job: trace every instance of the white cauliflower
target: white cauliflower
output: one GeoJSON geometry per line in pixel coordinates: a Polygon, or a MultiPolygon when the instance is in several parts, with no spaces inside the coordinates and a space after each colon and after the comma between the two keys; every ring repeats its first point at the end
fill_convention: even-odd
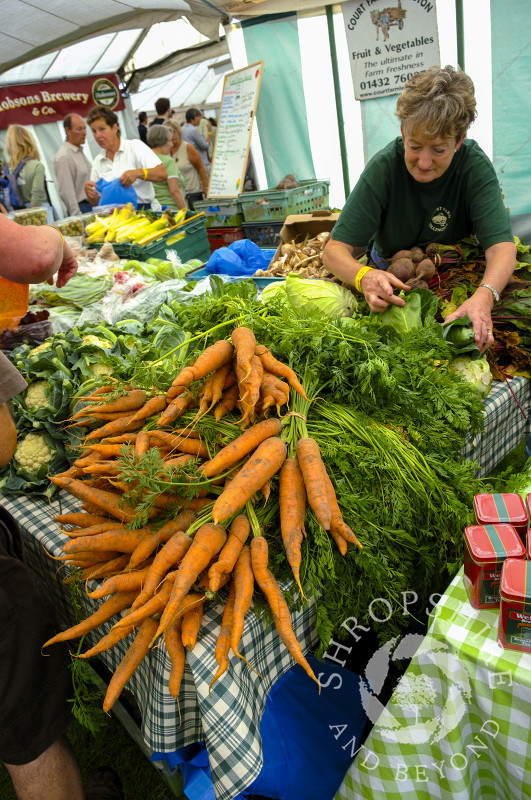
{"type": "Polygon", "coordinates": [[[88,345],[90,344],[99,347],[103,349],[110,349],[113,347],[112,343],[106,340],[100,338],[93,335],[88,334],[83,337],[82,342],[83,345],[88,345]]]}
{"type": "Polygon", "coordinates": [[[27,474],[32,475],[38,472],[41,467],[48,464],[52,457],[52,451],[43,434],[37,433],[28,433],[25,437],[18,442],[13,457],[16,463],[18,470],[27,474]]]}
{"type": "Polygon", "coordinates": [[[93,363],[90,368],[90,372],[92,377],[98,377],[104,375],[112,375],[114,371],[112,366],[108,364],[102,363],[93,363]]]}
{"type": "Polygon", "coordinates": [[[51,342],[45,341],[45,342],[31,350],[28,355],[31,356],[37,355],[42,352],[50,348],[51,346],[51,342]]]}
{"type": "Polygon", "coordinates": [[[40,380],[34,382],[29,385],[26,391],[24,401],[26,408],[31,409],[38,409],[47,405],[48,401],[48,382],[45,380],[40,380]]]}

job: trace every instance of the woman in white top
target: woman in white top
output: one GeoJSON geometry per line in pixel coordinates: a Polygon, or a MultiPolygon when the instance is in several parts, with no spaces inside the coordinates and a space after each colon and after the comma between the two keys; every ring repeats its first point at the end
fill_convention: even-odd
{"type": "Polygon", "coordinates": [[[205,167],[199,153],[192,144],[182,141],[180,124],[170,118],[163,123],[172,130],[172,148],[170,152],[177,163],[184,179],[187,205],[193,211],[194,203],[206,197],[208,192],[208,178],[205,167]]]}
{"type": "Polygon", "coordinates": [[[156,200],[152,183],[167,180],[167,171],[156,154],[139,139],[128,140],[121,138],[117,115],[105,107],[96,107],[89,112],[86,120],[93,133],[96,142],[103,150],[94,160],[91,172],[91,180],[85,184],[86,195],[93,206],[98,205],[100,196],[95,183],[101,178],[109,181],[119,178],[122,185],[126,188],[133,186],[138,197],[138,208],[160,210],[160,203],[156,200]]]}

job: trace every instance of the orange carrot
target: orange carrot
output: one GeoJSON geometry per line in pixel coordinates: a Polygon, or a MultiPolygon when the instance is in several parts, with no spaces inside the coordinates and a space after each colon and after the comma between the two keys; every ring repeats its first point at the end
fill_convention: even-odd
{"type": "Polygon", "coordinates": [[[115,476],[121,473],[122,469],[120,465],[117,462],[110,460],[96,462],[83,468],[83,473],[87,475],[98,476],[115,476]]]}
{"type": "Polygon", "coordinates": [[[301,395],[304,399],[308,399],[304,389],[292,368],[274,358],[269,349],[263,345],[258,345],[255,350],[256,355],[260,357],[265,370],[285,378],[291,387],[301,395]]]}
{"type": "Polygon", "coordinates": [[[101,460],[101,455],[93,451],[86,451],[84,456],[79,458],[74,461],[74,466],[82,468],[86,467],[87,465],[95,463],[101,460]]]}
{"type": "Polygon", "coordinates": [[[217,421],[234,409],[238,400],[239,390],[237,383],[225,390],[221,399],[215,407],[214,410],[214,416],[217,421]]]}
{"type": "Polygon", "coordinates": [[[233,374],[233,369],[231,361],[218,368],[212,375],[211,382],[210,403],[210,407],[213,407],[221,398],[227,381],[230,375],[233,374]]]}
{"type": "Polygon", "coordinates": [[[129,559],[129,554],[120,554],[116,558],[94,567],[83,570],[81,577],[85,580],[94,580],[108,577],[112,575],[120,572],[127,567],[129,559]]]}
{"type": "Polygon", "coordinates": [[[179,617],[170,623],[164,632],[164,639],[171,662],[171,668],[168,683],[168,689],[171,695],[176,699],[178,698],[186,661],[186,652],[181,639],[181,629],[182,617],[179,617]]]}
{"type": "Polygon", "coordinates": [[[161,543],[166,543],[173,535],[179,531],[185,532],[195,519],[197,515],[192,511],[185,511],[177,515],[174,519],[167,522],[159,529],[145,536],[133,552],[130,559],[128,569],[133,569],[152,554],[161,543]]]}
{"type": "Polygon", "coordinates": [[[148,431],[140,431],[137,435],[135,446],[135,455],[140,456],[145,455],[148,451],[150,447],[150,439],[148,431]]]}
{"type": "Polygon", "coordinates": [[[283,441],[277,437],[270,437],[261,443],[237,475],[215,501],[212,511],[212,518],[215,523],[223,522],[243,508],[245,504],[263,485],[269,479],[277,472],[286,458],[287,450],[283,441]]]}
{"type": "Polygon", "coordinates": [[[63,524],[70,524],[85,528],[100,524],[110,523],[114,524],[110,518],[100,515],[93,515],[82,512],[72,512],[54,516],[54,521],[63,524]]]}
{"type": "Polygon", "coordinates": [[[164,431],[156,431],[150,431],[150,438],[159,441],[175,450],[203,458],[209,458],[208,450],[200,440],[188,438],[184,436],[176,436],[171,433],[164,431]]]}
{"type": "Polygon", "coordinates": [[[114,626],[116,628],[122,628],[134,624],[138,624],[148,617],[161,613],[165,607],[170,596],[174,580],[175,580],[176,570],[167,574],[161,586],[155,594],[141,606],[131,610],[124,616],[117,621],[114,626]]]}
{"type": "Polygon", "coordinates": [[[246,516],[243,514],[237,516],[233,519],[227,539],[217,559],[210,567],[208,571],[209,587],[211,591],[216,592],[219,590],[221,581],[223,575],[231,573],[250,532],[250,525],[246,516]]]}
{"type": "Polygon", "coordinates": [[[124,452],[124,448],[128,445],[120,444],[106,444],[98,443],[89,445],[89,449],[94,451],[100,453],[102,458],[107,459],[121,456],[124,452]]]}
{"type": "Polygon", "coordinates": [[[149,646],[154,631],[157,627],[157,621],[152,618],[148,618],[143,622],[138,631],[133,642],[128,649],[123,659],[115,670],[109,683],[103,703],[103,710],[108,713],[121,693],[124,687],[149,650],[149,646]]]}
{"type": "Polygon", "coordinates": [[[209,695],[214,684],[224,673],[228,669],[230,647],[234,616],[235,594],[234,584],[232,583],[230,587],[228,599],[224,609],[222,618],[221,629],[217,639],[215,650],[215,657],[218,664],[218,668],[209,685],[209,695]]]}
{"type": "Polygon", "coordinates": [[[158,586],[170,569],[180,562],[191,546],[192,542],[192,538],[182,531],[176,531],[156,555],[145,579],[144,585],[140,593],[133,603],[133,609],[138,608],[150,598],[156,590],[158,586]]]}
{"type": "Polygon", "coordinates": [[[192,381],[199,380],[231,360],[234,350],[230,342],[226,340],[220,340],[204,350],[192,365],[183,369],[175,379],[172,384],[166,395],[166,400],[171,399],[180,393],[181,387],[189,386],[192,381]]]}
{"type": "Polygon", "coordinates": [[[243,375],[243,368],[237,365],[236,370],[240,395],[238,404],[242,415],[240,426],[243,430],[249,423],[253,423],[256,417],[256,406],[260,397],[260,387],[262,382],[263,368],[260,360],[257,356],[253,355],[251,359],[251,372],[246,376],[243,375]]]}
{"type": "Polygon", "coordinates": [[[354,533],[344,521],[337,500],[335,490],[328,474],[326,472],[326,481],[331,511],[331,522],[330,533],[338,545],[340,549],[346,551],[346,545],[343,549],[340,544],[338,537],[350,542],[363,549],[362,545],[359,541],[354,533]]]}
{"type": "Polygon", "coordinates": [[[297,458],[287,458],[281,468],[279,476],[279,497],[281,533],[287,559],[302,596],[305,597],[300,581],[301,545],[305,532],[304,526],[306,507],[306,494],[303,476],[299,466],[297,458]]]}
{"type": "Polygon", "coordinates": [[[133,414],[133,421],[144,420],[155,414],[163,411],[167,406],[165,395],[158,395],[151,398],[140,408],[133,414]]]}
{"type": "Polygon", "coordinates": [[[101,444],[122,444],[126,443],[133,444],[137,441],[136,440],[138,434],[134,433],[126,433],[121,435],[106,437],[100,441],[101,444]]]}
{"type": "Polygon", "coordinates": [[[203,616],[203,602],[188,610],[182,615],[181,638],[184,646],[190,651],[195,647],[203,616]]]}
{"type": "Polygon", "coordinates": [[[202,572],[221,549],[226,540],[226,530],[220,526],[208,523],[201,526],[195,534],[192,544],[180,562],[171,596],[162,615],[155,637],[156,639],[164,630],[177,610],[183,598],[190,589],[200,573],[202,572]]]}
{"type": "Polygon", "coordinates": [[[97,412],[95,413],[125,413],[137,410],[144,405],[147,396],[145,390],[135,389],[112,401],[104,402],[98,405],[85,407],[82,411],[85,413],[97,412]]]}
{"type": "Polygon", "coordinates": [[[69,531],[62,531],[71,538],[77,538],[85,536],[90,536],[112,530],[116,530],[119,525],[115,520],[107,519],[106,522],[98,524],[85,528],[73,529],[69,531]]]}
{"type": "Polygon", "coordinates": [[[239,652],[239,645],[243,631],[245,617],[251,605],[254,588],[254,577],[251,564],[251,554],[249,545],[245,545],[242,549],[239,555],[234,569],[233,582],[235,593],[235,600],[233,616],[233,624],[230,643],[234,654],[239,658],[243,658],[239,652]]]}
{"type": "Polygon", "coordinates": [[[66,554],[71,555],[83,551],[93,553],[99,550],[115,550],[120,553],[132,553],[143,538],[148,533],[153,529],[149,527],[132,531],[123,529],[105,532],[86,537],[79,537],[72,539],[65,544],[62,549],[66,554]]]}
{"type": "Polygon", "coordinates": [[[51,476],[51,482],[78,498],[124,522],[130,522],[134,519],[135,513],[134,509],[127,504],[121,505],[122,495],[111,492],[86,486],[84,482],[71,478],[59,478],[51,476]]]}
{"type": "Polygon", "coordinates": [[[278,583],[268,568],[268,549],[267,540],[262,536],[256,536],[252,539],[250,547],[252,568],[255,580],[264,594],[272,611],[276,629],[281,640],[293,658],[319,686],[319,694],[321,690],[319,682],[304,655],[292,628],[289,609],[278,583]]]}
{"type": "Polygon", "coordinates": [[[186,390],[184,393],[173,399],[169,402],[167,406],[160,416],[156,423],[158,427],[163,427],[170,424],[179,417],[191,406],[195,399],[193,394],[186,390]]]}
{"type": "Polygon", "coordinates": [[[146,567],[140,570],[130,571],[116,575],[105,580],[100,587],[91,592],[87,592],[87,596],[93,599],[100,599],[119,592],[132,591],[141,589],[149,568],[146,567]]]}
{"type": "Polygon", "coordinates": [[[43,644],[43,648],[49,646],[54,643],[66,641],[80,637],[93,630],[124,609],[130,606],[137,594],[136,590],[135,592],[119,593],[114,595],[97,608],[97,610],[82,622],[56,635],[43,644]]]}
{"type": "Polygon", "coordinates": [[[274,418],[256,424],[247,430],[219,451],[211,460],[204,463],[199,467],[199,471],[206,477],[212,477],[226,471],[237,464],[241,459],[257,447],[264,440],[281,432],[282,424],[280,420],[274,418]]]}
{"type": "Polygon", "coordinates": [[[81,659],[87,659],[107,651],[113,647],[128,636],[140,623],[135,624],[120,628],[113,628],[97,642],[98,643],[88,650],[76,656],[81,659]]]}
{"type": "Polygon", "coordinates": [[[134,431],[142,427],[143,421],[132,421],[132,415],[125,415],[107,423],[100,427],[90,432],[85,438],[86,442],[104,438],[134,431]]]}
{"type": "Polygon", "coordinates": [[[246,327],[242,326],[232,330],[231,338],[235,349],[236,359],[236,365],[240,368],[243,379],[247,378],[251,373],[252,368],[251,363],[254,353],[256,345],[256,340],[253,331],[246,327]]]}
{"type": "Polygon", "coordinates": [[[302,473],[309,502],[320,525],[326,530],[330,530],[331,512],[326,479],[327,475],[317,442],[308,436],[298,440],[296,444],[296,451],[299,464],[302,473]]]}

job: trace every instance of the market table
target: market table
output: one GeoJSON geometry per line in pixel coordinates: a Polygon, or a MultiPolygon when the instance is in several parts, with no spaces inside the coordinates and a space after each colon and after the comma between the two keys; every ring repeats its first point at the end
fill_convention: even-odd
{"type": "MultiPolygon", "coordinates": [[[[217,667],[214,657],[215,644],[221,621],[222,606],[216,605],[205,609],[202,633],[193,652],[187,655],[187,664],[181,688],[180,709],[167,690],[170,662],[164,647],[155,647],[128,683],[128,689],[132,692],[141,715],[141,735],[149,748],[158,753],[172,753],[186,745],[201,741],[206,742],[217,800],[228,800],[249,786],[261,770],[262,754],[259,726],[268,693],[275,681],[294,663],[272,627],[268,631],[251,610],[247,616],[240,651],[264,679],[259,678],[242,662],[231,659],[229,670],[214,686],[210,697],[208,687],[217,667]]],[[[61,623],[66,627],[74,623],[70,591],[61,580],[62,570],[57,575],[58,563],[48,556],[59,556],[66,537],[60,533],[52,518],[59,510],[59,501],[54,498],[51,508],[46,500],[0,495],[0,501],[14,516],[22,528],[29,562],[45,583],[54,601],[61,623]]],[[[511,379],[511,391],[505,383],[495,383],[485,405],[484,431],[465,446],[464,456],[479,461],[481,475],[485,474],[519,443],[527,431],[527,411],[531,406],[530,380],[522,378],[511,379]]],[[[305,651],[317,644],[314,604],[292,615],[294,630],[305,651]]],[[[123,656],[130,638],[100,657],[107,667],[113,671],[123,656]]],[[[87,646],[91,646],[112,627],[109,623],[88,636],[87,646]]],[[[60,492],[62,514],[77,507],[74,500],[60,492]]],[[[86,613],[92,613],[99,603],[83,596],[86,613]]]]}
{"type": "Polygon", "coordinates": [[[516,800],[529,797],[531,782],[531,743],[529,710],[531,706],[531,654],[503,649],[497,642],[498,610],[476,610],[469,603],[460,570],[431,614],[433,618],[427,634],[346,775],[334,800],[477,800],[516,800]]]}
{"type": "MultiPolygon", "coordinates": [[[[268,630],[251,609],[246,618],[240,652],[263,678],[258,677],[243,661],[232,658],[227,672],[213,687],[210,697],[208,686],[217,668],[214,654],[223,608],[216,604],[205,609],[200,637],[193,651],[187,653],[187,665],[181,686],[180,708],[167,689],[171,664],[165,647],[154,647],[126,686],[133,694],[141,716],[141,735],[150,749],[158,753],[173,752],[186,745],[201,741],[206,743],[217,800],[230,800],[252,783],[262,767],[262,748],[259,732],[260,722],[268,693],[274,683],[294,662],[281,642],[273,625],[268,630]]],[[[75,622],[72,612],[70,591],[57,574],[58,563],[48,556],[61,556],[61,547],[67,539],[53,522],[52,514],[65,513],[76,509],[75,503],[61,492],[61,513],[56,498],[50,506],[48,500],[0,495],[0,503],[15,517],[23,532],[28,563],[39,574],[49,591],[63,625],[69,626],[75,622]]],[[[292,615],[293,628],[305,651],[317,643],[314,605],[292,615]]],[[[132,635],[99,658],[111,670],[115,670],[132,639],[132,635]]],[[[87,636],[86,645],[91,646],[111,629],[108,623],[87,636]]],[[[92,613],[100,603],[81,595],[87,613],[92,613]]]]}

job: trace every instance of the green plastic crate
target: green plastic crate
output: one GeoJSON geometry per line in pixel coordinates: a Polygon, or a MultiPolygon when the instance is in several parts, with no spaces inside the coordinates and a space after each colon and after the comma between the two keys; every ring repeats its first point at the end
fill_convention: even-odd
{"type": "Polygon", "coordinates": [[[175,229],[164,234],[160,237],[143,246],[133,243],[112,243],[115,252],[121,258],[135,259],[141,261],[145,261],[149,258],[166,258],[166,250],[170,249],[176,252],[183,263],[193,258],[206,262],[211,254],[204,216],[196,217],[194,212],[189,211],[186,215],[194,218],[175,229]],[[176,237],[180,237],[177,241],[173,241],[176,237]]]}
{"type": "Polygon", "coordinates": [[[288,215],[298,215],[311,213],[315,210],[328,207],[329,201],[329,191],[330,181],[303,181],[299,187],[286,190],[265,190],[253,192],[246,192],[239,196],[245,222],[269,221],[283,221],[288,215]]]}
{"type": "Polygon", "coordinates": [[[206,218],[206,224],[207,228],[218,227],[227,227],[231,228],[240,226],[244,220],[241,204],[239,200],[229,199],[222,201],[213,199],[194,202],[195,211],[204,211],[206,218]]]}

